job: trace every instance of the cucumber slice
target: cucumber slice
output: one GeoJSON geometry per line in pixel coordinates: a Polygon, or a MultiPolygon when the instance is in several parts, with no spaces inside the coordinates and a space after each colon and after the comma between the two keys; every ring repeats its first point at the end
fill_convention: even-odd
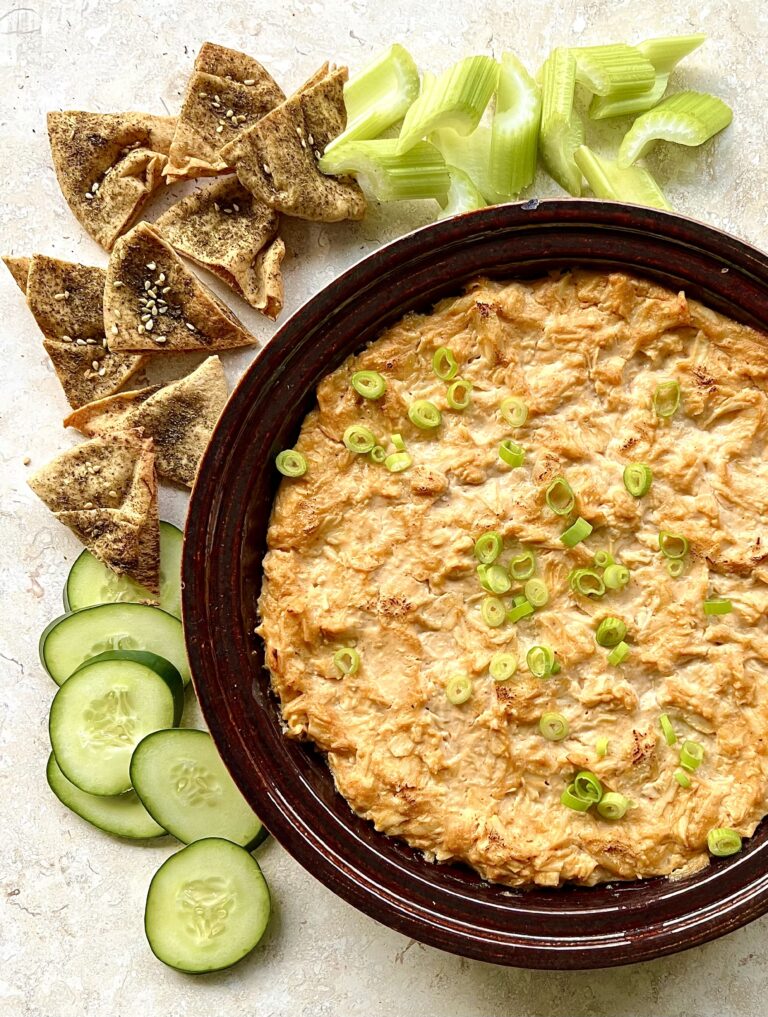
{"type": "Polygon", "coordinates": [[[258,863],[246,850],[224,839],[208,838],[189,845],[166,860],[153,877],[148,892],[145,911],[145,931],[150,947],[157,958],[172,968],[189,973],[211,972],[229,967],[245,957],[260,941],[268,924],[271,908],[269,890],[258,863]]]}
{"type": "Polygon", "coordinates": [[[154,731],[135,748],[130,767],[131,782],[146,809],[159,824],[179,840],[186,844],[208,837],[222,837],[251,851],[266,835],[263,825],[240,793],[221,760],[210,734],[204,731],[189,729],[154,731]]]}
{"type": "MultiPolygon", "coordinates": [[[[63,593],[65,611],[75,611],[85,607],[106,603],[125,602],[159,604],[156,595],[126,576],[119,576],[100,562],[90,551],[84,550],[72,565],[63,593]]],[[[181,618],[180,589],[180,578],[183,537],[182,530],[170,523],[163,521],[160,525],[160,590],[159,607],[178,618],[181,618]]]]}
{"type": "Polygon", "coordinates": [[[140,840],[155,838],[165,835],[166,831],[150,816],[133,790],[113,797],[92,795],[79,789],[62,772],[52,752],[47,763],[46,776],[50,789],[63,805],[90,824],[108,833],[129,839],[140,840]]]}
{"type": "Polygon", "coordinates": [[[82,791],[95,795],[118,795],[130,789],[130,759],[135,746],[150,732],[176,725],[180,721],[183,705],[183,684],[176,667],[151,652],[108,652],[87,662],[62,685],[53,700],[49,721],[51,743],[56,760],[64,775],[82,791]]]}
{"type": "Polygon", "coordinates": [[[185,685],[190,681],[190,675],[181,623],[178,619],[158,608],[140,604],[125,603],[98,605],[60,616],[48,625],[40,639],[40,657],[43,667],[57,684],[61,685],[86,661],[105,651],[116,650],[142,650],[157,654],[169,661],[179,672],[185,685]]]}

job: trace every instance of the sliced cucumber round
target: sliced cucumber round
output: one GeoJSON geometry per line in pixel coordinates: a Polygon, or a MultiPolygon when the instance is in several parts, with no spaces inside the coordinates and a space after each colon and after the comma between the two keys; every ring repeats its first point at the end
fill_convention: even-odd
{"type": "Polygon", "coordinates": [[[58,685],[62,685],[83,663],[105,651],[142,650],[157,654],[171,662],[180,674],[185,685],[190,681],[190,675],[181,623],[178,619],[158,608],[140,604],[117,603],[93,606],[60,616],[48,625],[40,639],[40,658],[44,668],[58,685]]]}
{"type": "Polygon", "coordinates": [[[100,562],[90,551],[84,550],[72,565],[63,592],[64,607],[66,611],[75,611],[85,607],[108,603],[126,602],[155,604],[177,618],[181,618],[180,588],[181,582],[180,578],[183,537],[182,530],[170,523],[163,521],[160,525],[160,597],[126,576],[119,576],[100,562]]]}
{"type": "Polygon", "coordinates": [[[148,812],[167,831],[186,844],[206,837],[220,837],[251,850],[263,840],[266,832],[261,822],[242,796],[221,760],[209,732],[190,729],[173,729],[154,732],[144,738],[134,751],[130,768],[131,783],[148,812]]]}
{"type": "Polygon", "coordinates": [[[155,874],[148,890],[145,912],[145,932],[152,951],[159,960],[177,970],[190,973],[212,972],[229,967],[245,957],[260,941],[268,924],[271,908],[269,890],[257,862],[246,850],[224,839],[210,838],[197,841],[168,858],[155,874]]]}
{"type": "Polygon", "coordinates": [[[183,705],[183,684],[177,669],[166,660],[150,653],[123,651],[103,654],[87,662],[63,684],[52,701],[49,722],[51,743],[57,763],[66,777],[79,789],[93,795],[118,795],[130,789],[130,759],[135,746],[150,732],[176,725],[180,721],[183,705]]]}
{"type": "Polygon", "coordinates": [[[79,789],[62,772],[51,752],[46,771],[48,784],[54,794],[64,806],[89,823],[105,832],[129,839],[140,840],[155,838],[165,835],[166,831],[150,816],[133,790],[113,797],[92,795],[79,789]]]}

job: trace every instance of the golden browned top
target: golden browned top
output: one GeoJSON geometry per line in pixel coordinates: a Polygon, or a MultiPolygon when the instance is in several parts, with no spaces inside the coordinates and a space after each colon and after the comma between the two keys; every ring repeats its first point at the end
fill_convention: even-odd
{"type": "Polygon", "coordinates": [[[768,355],[764,337],[666,289],[623,275],[576,272],[529,283],[476,281],[462,297],[443,301],[430,316],[409,315],[323,381],[296,446],[310,462],[306,477],[283,482],[274,505],[260,606],[267,659],[289,735],[313,739],[326,754],[339,789],[356,812],[435,859],[465,861],[491,881],[552,885],[689,871],[706,863],[707,830],[728,825],[749,836],[766,811],[768,760],[768,532],[768,464],[765,457],[768,355]],[[547,606],[519,623],[490,628],[483,621],[473,545],[490,528],[504,535],[506,563],[513,548],[532,547],[551,596],[547,606]],[[622,821],[611,822],[562,807],[559,796],[576,770],[587,768],[634,803],[622,821]],[[341,440],[345,427],[360,421],[382,440],[401,432],[415,465],[399,475],[347,451],[341,440]],[[594,601],[571,591],[567,577],[603,547],[632,571],[627,588],[594,601]],[[570,551],[559,540],[564,524],[545,504],[546,483],[561,473],[577,495],[577,511],[594,525],[593,535],[570,551]],[[431,357],[439,346],[449,346],[472,387],[472,406],[462,413],[447,409],[445,384],[432,373],[431,357]],[[707,754],[687,791],[675,782],[680,745],[667,746],[658,725],[667,712],[679,736],[702,742],[707,754]],[[615,668],[594,638],[599,620],[612,614],[627,622],[630,656],[615,668]],[[671,579],[657,545],[660,529],[687,535],[691,549],[682,578],[671,579]],[[563,669],[553,678],[538,681],[525,668],[526,651],[535,643],[552,646],[563,669]],[[682,386],[682,407],[668,423],[655,416],[651,398],[658,384],[673,378],[682,386]],[[379,370],[387,379],[386,396],[378,402],[362,400],[348,382],[359,369],[379,370]],[[415,399],[430,399],[444,412],[438,433],[420,431],[408,421],[407,409],[415,399]],[[654,483],[645,498],[633,499],[621,478],[628,462],[644,462],[653,469],[654,483]],[[516,653],[521,663],[513,679],[496,685],[488,674],[489,658],[499,650],[516,653]],[[537,726],[542,713],[554,710],[567,717],[571,734],[558,744],[544,740],[537,726]],[[530,409],[527,424],[514,433],[498,413],[502,398],[522,396],[530,409]],[[471,677],[474,694],[463,706],[450,705],[444,687],[454,673],[471,677]],[[331,658],[341,646],[356,646],[361,661],[358,673],[339,679],[331,658]],[[511,470],[498,457],[499,442],[510,436],[526,447],[525,466],[511,470]],[[733,614],[706,618],[701,602],[714,595],[732,599],[733,614]],[[610,739],[604,759],[595,750],[600,737],[610,739]]]}

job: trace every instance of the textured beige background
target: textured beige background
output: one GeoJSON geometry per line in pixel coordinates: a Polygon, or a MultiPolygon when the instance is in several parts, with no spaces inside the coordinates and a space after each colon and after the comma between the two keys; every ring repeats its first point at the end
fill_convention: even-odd
{"type": "MultiPolygon", "coordinates": [[[[466,962],[413,943],[364,917],[326,891],[272,842],[259,855],[273,890],[276,912],[270,931],[254,955],[232,972],[192,979],[163,968],[149,953],[142,931],[143,899],[152,872],[173,849],[169,843],[143,849],[108,838],[66,813],[50,795],[43,776],[47,751],[46,713],[53,689],[36,660],[37,634],[60,609],[60,590],[77,543],[35,502],[25,485],[25,455],[35,467],[75,439],[60,428],[66,406],[30,318],[9,277],[0,278],[1,363],[0,446],[0,1016],[9,1017],[231,1015],[476,1015],[739,1015],[765,1012],[768,980],[763,958],[768,918],[700,950],[624,970],[569,974],[540,974],[466,962]]],[[[0,0],[0,245],[4,253],[44,252],[104,264],[105,256],[82,232],[59,195],[47,154],[43,113],[54,106],[110,111],[133,107],[174,113],[197,47],[206,38],[241,48],[263,60],[287,90],[299,83],[327,56],[359,69],[373,52],[397,39],[409,46],[420,65],[435,70],[463,54],[514,49],[534,67],[552,44],[640,39],[649,35],[706,30],[711,40],[677,79],[689,86],[715,89],[734,106],[736,123],[724,137],[687,158],[663,154],[654,163],[675,207],[766,246],[766,122],[768,15],[761,2],[558,0],[472,0],[348,2],[165,0],[0,0]]],[[[325,227],[293,223],[287,231],[287,313],[376,244],[432,218],[431,208],[377,209],[360,225],[325,227]]],[[[185,499],[164,491],[162,514],[181,521],[185,499]]],[[[274,329],[242,306],[236,308],[264,341],[274,329]]],[[[250,357],[247,353],[226,358],[233,381],[250,357]]],[[[532,193],[556,193],[554,185],[540,181],[532,193]]]]}

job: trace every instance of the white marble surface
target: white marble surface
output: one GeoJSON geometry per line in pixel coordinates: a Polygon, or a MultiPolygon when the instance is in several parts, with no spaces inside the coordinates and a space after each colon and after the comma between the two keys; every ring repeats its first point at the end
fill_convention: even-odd
{"type": "MultiPolygon", "coordinates": [[[[768,918],[706,947],[660,961],[613,971],[551,974],[502,969],[458,959],[421,946],[374,923],[332,895],[271,841],[258,854],[273,891],[276,912],[269,932],[255,953],[232,972],[193,979],[170,971],[154,960],[143,938],[142,911],[148,879],[174,846],[135,847],[101,834],[67,813],[50,795],[43,776],[48,749],[46,719],[53,688],[37,662],[38,632],[61,610],[61,586],[78,546],[26,489],[25,473],[77,439],[60,428],[66,404],[24,305],[9,276],[0,278],[2,353],[0,415],[0,1013],[4,1017],[121,1017],[134,1014],[195,1017],[209,1013],[281,1015],[547,1015],[742,1015],[764,1012],[768,981],[763,955],[768,918]]],[[[301,82],[325,57],[348,62],[354,71],[379,49],[397,39],[409,46],[421,66],[435,70],[463,54],[514,49],[534,66],[550,46],[704,30],[711,40],[678,77],[682,84],[716,90],[735,107],[735,124],[724,137],[683,159],[665,152],[653,161],[675,207],[766,247],[766,123],[768,10],[757,0],[611,2],[607,0],[497,0],[417,2],[254,0],[163,2],[138,0],[0,0],[0,245],[3,253],[43,252],[103,264],[106,256],[83,234],[59,194],[47,152],[43,114],[56,106],[110,111],[134,107],[160,113],[176,111],[196,49],[207,38],[240,48],[263,60],[287,90],[301,82]]],[[[287,314],[341,270],[378,244],[432,218],[431,208],[376,209],[356,226],[288,225],[287,314]]],[[[181,521],[185,502],[178,493],[162,492],[162,514],[181,521]]],[[[265,342],[274,328],[239,304],[237,310],[265,342]]],[[[226,357],[232,381],[251,354],[226,357]]],[[[540,180],[531,193],[557,193],[554,185],[540,180]]]]}

